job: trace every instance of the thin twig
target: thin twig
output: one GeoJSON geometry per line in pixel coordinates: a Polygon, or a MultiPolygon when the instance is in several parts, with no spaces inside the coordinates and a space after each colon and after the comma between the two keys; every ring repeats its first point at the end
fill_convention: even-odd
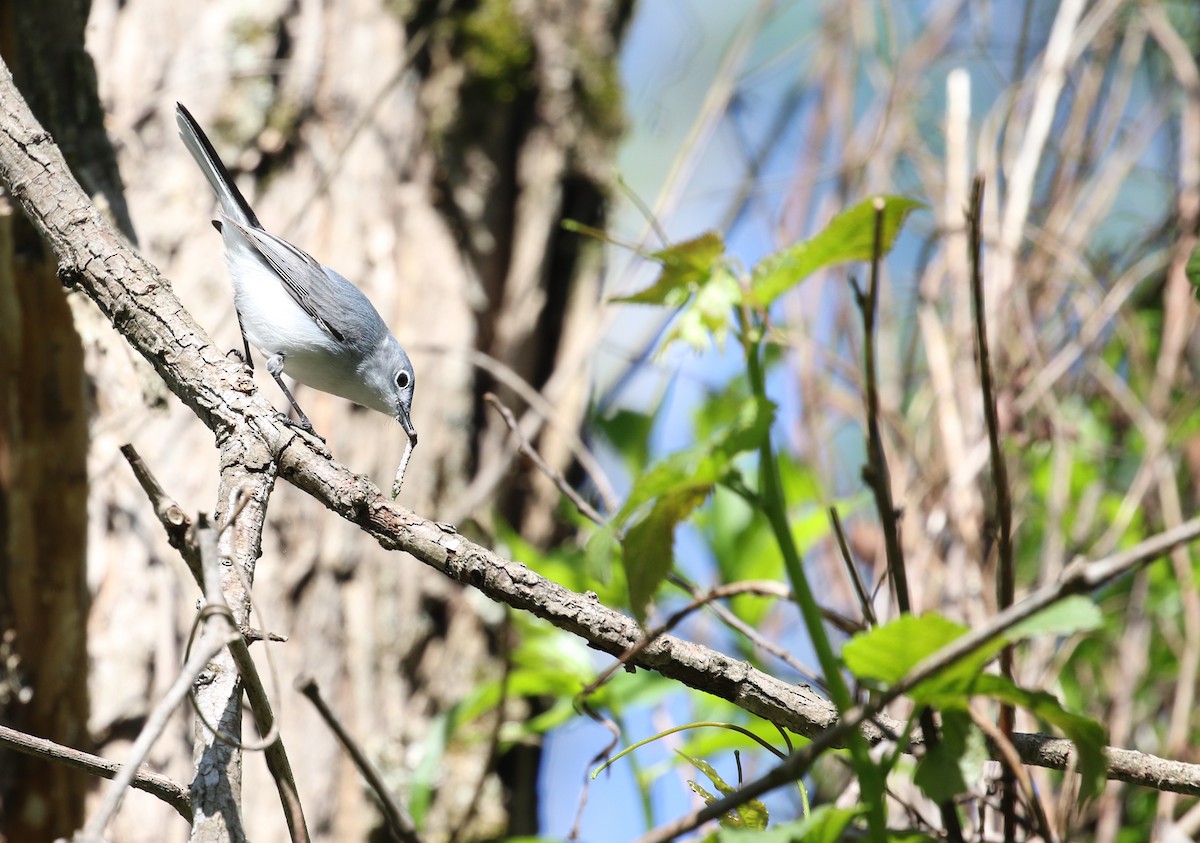
{"type": "MultiPolygon", "coordinates": [[[[613,511],[617,508],[619,499],[611,482],[596,458],[580,439],[578,433],[557,422],[556,408],[550,399],[536,389],[511,367],[492,356],[474,349],[433,343],[416,343],[409,346],[414,353],[426,352],[447,353],[460,356],[476,367],[486,372],[512,390],[527,403],[538,424],[547,423],[565,440],[573,456],[592,481],[606,509],[613,511]]],[[[481,482],[480,491],[490,491],[508,468],[503,461],[495,467],[496,477],[472,480],[472,487],[481,482]]],[[[467,501],[458,506],[467,515],[486,496],[469,490],[465,494],[467,501]]],[[[524,422],[528,412],[519,426],[528,438],[531,434],[524,422]]],[[[461,519],[450,517],[452,523],[461,519]]]]}
{"type": "MultiPolygon", "coordinates": [[[[827,690],[825,684],[817,672],[797,659],[788,649],[772,641],[752,626],[741,619],[735,613],[720,602],[711,602],[706,607],[731,629],[743,635],[753,644],[786,664],[812,686],[827,690]]],[[[668,577],[668,581],[694,598],[699,598],[705,593],[702,589],[673,572],[668,577]]],[[[789,590],[780,583],[779,592],[776,596],[780,599],[791,601],[795,599],[789,590]]],[[[839,616],[840,620],[849,620],[839,616]]]]}
{"type": "Polygon", "coordinates": [[[851,553],[838,512],[835,506],[829,506],[828,512],[835,535],[849,578],[859,600],[864,619],[869,626],[875,626],[877,622],[872,602],[868,594],[860,573],[851,553]]]}
{"type": "MultiPolygon", "coordinates": [[[[868,463],[864,470],[864,477],[873,491],[884,537],[887,566],[895,589],[897,606],[901,613],[911,613],[912,607],[900,534],[899,520],[892,495],[890,471],[884,449],[879,419],[880,413],[879,389],[875,358],[875,327],[878,305],[879,282],[883,253],[883,231],[885,204],[883,198],[876,198],[872,204],[875,210],[872,255],[868,288],[865,298],[859,298],[863,324],[864,369],[867,404],[868,463]]],[[[951,800],[944,800],[939,806],[945,830],[951,843],[961,843],[963,837],[956,807],[951,800]]],[[[920,712],[919,717],[925,737],[931,748],[936,746],[939,739],[933,711],[927,708],[920,712]]]]}
{"type": "Polygon", "coordinates": [[[223,650],[228,642],[239,637],[220,590],[219,563],[217,557],[216,534],[202,513],[196,530],[202,565],[205,575],[207,604],[198,617],[197,624],[203,619],[203,632],[199,643],[187,659],[174,682],[148,717],[121,770],[112,780],[99,807],[77,838],[88,841],[101,839],[105,829],[117,810],[139,767],[165,729],[171,716],[186,698],[193,684],[214,657],[223,650]]]}
{"type": "Polygon", "coordinates": [[[683,607],[673,613],[660,625],[650,630],[640,639],[619,656],[615,662],[602,672],[580,692],[579,699],[584,700],[596,691],[618,671],[657,639],[671,630],[690,614],[700,608],[716,600],[742,594],[754,594],[779,597],[778,583],[771,581],[744,581],[717,586],[706,593],[699,595],[683,607]]]}
{"type": "Polygon", "coordinates": [[[493,392],[484,393],[483,399],[497,411],[517,441],[518,451],[532,461],[538,469],[550,479],[557,487],[576,507],[584,515],[598,525],[606,526],[606,519],[572,487],[561,474],[547,463],[528,440],[511,410],[493,392]]]}
{"type": "MultiPolygon", "coordinates": [[[[1030,777],[1009,737],[1000,729],[989,721],[986,716],[972,707],[968,707],[969,715],[981,731],[985,734],[997,751],[1002,765],[1020,785],[1037,824],[1039,833],[1045,843],[1057,843],[1057,838],[1030,777]]],[[[1007,819],[1010,814],[1003,805],[1001,809],[1007,819]]],[[[1015,811],[1011,812],[1015,821],[1015,811]]]]}
{"type": "Polygon", "coordinates": [[[346,750],[357,768],[364,777],[378,798],[390,829],[405,843],[422,843],[412,821],[393,797],[378,771],[321,696],[319,688],[314,678],[310,676],[301,676],[296,679],[296,689],[309,699],[346,750]]]}
{"type": "MultiPolygon", "coordinates": [[[[967,222],[970,243],[971,287],[976,345],[980,372],[980,382],[989,447],[998,525],[997,606],[1002,611],[1013,604],[1015,593],[1015,564],[1012,541],[1012,502],[1006,463],[1000,437],[996,393],[993,381],[983,294],[982,241],[982,208],[984,181],[981,175],[973,180],[967,222]]],[[[1014,843],[1016,835],[1017,780],[1013,769],[1006,764],[1001,779],[1001,805],[1006,843],[1014,843]]],[[[1001,703],[999,710],[998,727],[1007,741],[1011,739],[1015,723],[1015,707],[1009,703],[1001,703]]],[[[1010,645],[1002,650],[999,661],[1000,674],[1009,680],[1013,680],[1014,650],[1010,645]]]]}
{"type": "MultiPolygon", "coordinates": [[[[297,787],[284,744],[278,736],[277,725],[269,697],[248,647],[253,640],[286,641],[286,637],[268,633],[264,635],[246,626],[239,626],[240,636],[229,643],[230,652],[243,680],[245,691],[260,735],[274,737],[263,749],[264,759],[275,784],[288,825],[291,839],[295,843],[305,843],[309,838],[297,787]]],[[[204,577],[199,563],[200,555],[191,521],[174,500],[170,498],[132,445],[127,443],[120,448],[152,503],[156,514],[167,531],[169,540],[185,560],[194,559],[188,566],[200,588],[204,590],[204,577]]],[[[224,530],[247,503],[247,497],[243,497],[234,504],[224,530]]]]}
{"type": "MultiPolygon", "coordinates": [[[[0,725],[0,743],[10,749],[29,755],[51,760],[105,779],[113,779],[122,771],[122,765],[113,761],[0,725]]],[[[186,787],[164,775],[144,769],[137,769],[129,786],[151,794],[172,807],[185,820],[191,823],[192,815],[189,795],[186,787]]]]}
{"type": "Polygon", "coordinates": [[[884,535],[887,567],[896,592],[897,606],[902,613],[911,612],[912,608],[899,533],[899,525],[891,488],[890,473],[884,450],[880,424],[880,405],[874,346],[878,296],[879,277],[881,266],[884,211],[885,207],[882,197],[874,201],[875,214],[873,247],[869,282],[866,294],[858,296],[864,330],[863,347],[868,437],[868,463],[864,470],[864,478],[873,491],[884,535]]]}
{"type": "Polygon", "coordinates": [[[137,480],[149,499],[156,515],[166,531],[169,544],[178,551],[198,584],[203,588],[203,575],[201,570],[198,548],[191,533],[192,524],[190,519],[176,501],[168,495],[132,444],[126,443],[119,448],[129,464],[137,480]]]}

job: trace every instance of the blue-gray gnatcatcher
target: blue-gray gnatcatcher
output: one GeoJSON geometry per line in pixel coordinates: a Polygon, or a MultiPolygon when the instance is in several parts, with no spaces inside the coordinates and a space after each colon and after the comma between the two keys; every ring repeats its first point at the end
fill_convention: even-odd
{"type": "Polygon", "coordinates": [[[392,492],[397,492],[417,436],[410,417],[415,378],[411,361],[369,300],[347,279],[288,242],[265,231],[197,122],[183,105],[177,104],[176,117],[182,140],[202,170],[221,205],[215,227],[222,234],[247,365],[253,368],[248,345],[253,344],[266,358],[267,369],[283,391],[307,432],[316,432],[281,378],[283,371],[300,382],[389,415],[399,421],[409,440],[392,492]]]}

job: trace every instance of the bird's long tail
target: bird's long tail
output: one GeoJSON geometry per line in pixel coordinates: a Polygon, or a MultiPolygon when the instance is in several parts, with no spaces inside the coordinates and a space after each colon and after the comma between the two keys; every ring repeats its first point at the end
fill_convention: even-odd
{"type": "Polygon", "coordinates": [[[259,221],[243,195],[239,190],[205,134],[188,110],[181,104],[177,103],[176,120],[183,142],[201,169],[217,197],[225,215],[245,226],[261,228],[259,221]]]}

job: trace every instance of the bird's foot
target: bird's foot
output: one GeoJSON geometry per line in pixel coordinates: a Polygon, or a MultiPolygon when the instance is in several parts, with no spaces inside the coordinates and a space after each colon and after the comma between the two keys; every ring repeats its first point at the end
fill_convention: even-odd
{"type": "Polygon", "coordinates": [[[325,439],[315,431],[311,423],[306,417],[299,420],[295,419],[283,412],[276,411],[276,415],[284,424],[296,430],[309,440],[312,445],[323,455],[327,457],[331,456],[325,439]]]}
{"type": "Polygon", "coordinates": [[[235,348],[228,351],[226,357],[240,362],[246,369],[248,373],[252,374],[254,369],[253,361],[246,356],[241,350],[235,348]]]}

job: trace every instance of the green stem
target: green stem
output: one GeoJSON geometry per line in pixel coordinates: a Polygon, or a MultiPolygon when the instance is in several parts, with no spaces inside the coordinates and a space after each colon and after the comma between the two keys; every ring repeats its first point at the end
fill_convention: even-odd
{"type": "MultiPolygon", "coordinates": [[[[821,612],[808,582],[788,522],[786,501],[778,462],[768,433],[760,447],[760,501],[778,543],[799,609],[823,672],[832,700],[841,714],[852,708],[853,699],[824,626],[821,612]]],[[[871,840],[883,841],[886,834],[886,817],[882,776],[869,754],[869,747],[861,732],[855,730],[848,736],[848,743],[867,813],[871,840]]],[[[743,310],[742,336],[751,387],[759,400],[767,400],[764,374],[756,332],[748,322],[743,310]]]]}

